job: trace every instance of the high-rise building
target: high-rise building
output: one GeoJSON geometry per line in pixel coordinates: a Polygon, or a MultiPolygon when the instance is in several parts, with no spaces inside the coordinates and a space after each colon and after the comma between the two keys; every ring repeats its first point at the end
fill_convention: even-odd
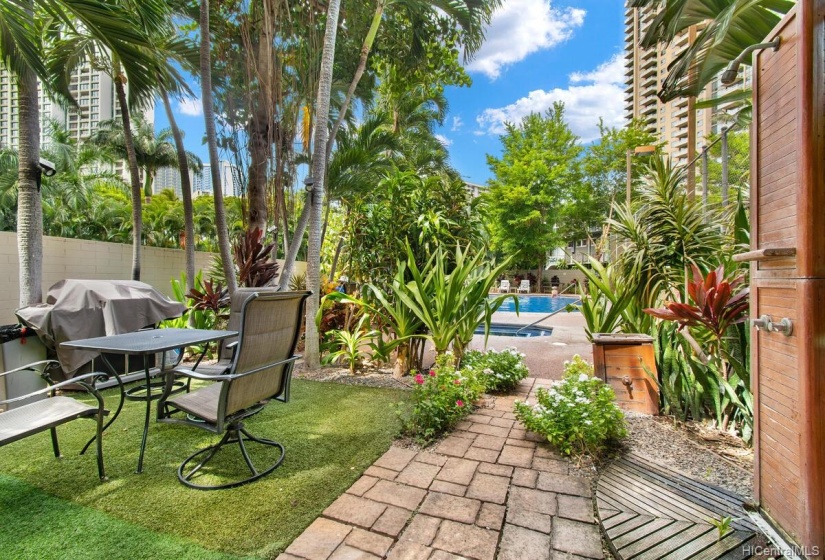
{"type": "MultiPolygon", "coordinates": [[[[638,45],[654,20],[659,7],[630,8],[626,2],[625,19],[625,112],[628,120],[635,118],[642,121],[650,132],[656,134],[659,139],[667,143],[664,149],[672,158],[674,163],[683,164],[688,162],[688,148],[689,102],[687,98],[679,98],[663,103],[656,94],[668,72],[667,67],[680,54],[690,46],[691,32],[687,30],[680,33],[668,46],[659,45],[645,50],[638,45]]],[[[713,113],[712,109],[695,110],[695,134],[697,151],[704,143],[703,139],[714,132],[712,119],[713,113]]],[[[711,98],[719,85],[711,84],[700,94],[699,99],[711,98]]],[[[702,27],[693,31],[698,34],[702,27]]]]}
{"type": "MultiPolygon", "coordinates": [[[[94,132],[101,121],[120,118],[120,110],[112,78],[102,71],[96,70],[87,62],[82,62],[75,67],[70,77],[69,88],[78,105],[64,110],[59,104],[52,102],[41,88],[39,88],[39,101],[41,124],[41,148],[49,143],[48,121],[54,120],[68,131],[76,142],[84,141],[94,132]]],[[[17,147],[19,133],[17,103],[17,86],[15,78],[4,68],[0,67],[0,147],[17,147]]],[[[128,183],[129,179],[128,167],[123,160],[115,163],[113,170],[121,174],[128,183]]],[[[154,107],[152,103],[142,114],[148,123],[154,123],[154,107]]]]}
{"type": "MultiPolygon", "coordinates": [[[[240,196],[240,179],[238,171],[236,167],[226,160],[220,160],[220,174],[222,186],[222,191],[225,196],[240,196]]],[[[211,164],[204,164],[202,173],[195,175],[193,183],[193,192],[197,195],[213,193],[213,188],[211,172],[211,164]]]]}
{"type": "MultiPolygon", "coordinates": [[[[160,167],[156,172],[153,184],[153,192],[157,194],[165,189],[169,189],[173,190],[177,198],[181,199],[182,195],[181,173],[177,167],[160,167]]],[[[195,179],[195,175],[190,168],[189,173],[190,186],[194,191],[195,179]]]]}

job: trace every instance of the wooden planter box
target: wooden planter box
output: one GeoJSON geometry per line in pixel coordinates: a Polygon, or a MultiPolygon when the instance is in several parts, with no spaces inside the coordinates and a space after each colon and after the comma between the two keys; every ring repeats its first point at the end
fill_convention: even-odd
{"type": "Polygon", "coordinates": [[[653,415],[659,414],[659,388],[654,380],[657,374],[652,336],[637,334],[611,334],[595,333],[593,337],[594,374],[610,386],[615,391],[617,404],[624,410],[653,415]]]}

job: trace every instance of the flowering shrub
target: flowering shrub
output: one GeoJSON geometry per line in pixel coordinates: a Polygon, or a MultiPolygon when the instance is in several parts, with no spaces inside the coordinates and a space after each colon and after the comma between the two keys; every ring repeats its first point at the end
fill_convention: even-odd
{"type": "Polygon", "coordinates": [[[462,368],[477,373],[484,384],[487,391],[506,391],[513,388],[528,375],[528,370],[524,362],[524,354],[513,348],[507,348],[501,352],[491,349],[486,352],[470,351],[465,354],[462,360],[462,368]]]}
{"type": "Polygon", "coordinates": [[[515,402],[515,414],[527,429],[545,435],[550,443],[566,455],[587,453],[596,455],[602,451],[608,441],[621,439],[627,435],[622,411],[617,407],[613,390],[599,379],[592,376],[592,366],[576,354],[571,362],[565,362],[564,380],[555,382],[549,389],[540,388],[537,392],[538,403],[534,405],[524,402],[515,402]]]}
{"type": "Polygon", "coordinates": [[[425,442],[431,441],[447,430],[462,418],[471,412],[473,404],[483,390],[483,385],[472,372],[456,370],[454,357],[450,352],[437,357],[435,368],[426,373],[415,375],[412,399],[413,407],[410,416],[405,423],[405,431],[410,435],[425,442]]]}

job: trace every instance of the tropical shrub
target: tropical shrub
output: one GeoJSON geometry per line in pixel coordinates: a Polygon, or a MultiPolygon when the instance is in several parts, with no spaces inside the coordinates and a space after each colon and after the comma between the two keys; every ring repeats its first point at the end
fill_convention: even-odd
{"type": "Polygon", "coordinates": [[[678,409],[680,403],[671,402],[681,397],[685,404],[684,411],[690,411],[694,419],[703,416],[703,406],[706,401],[712,404],[712,412],[718,426],[724,430],[734,427],[747,442],[751,440],[753,421],[753,400],[750,388],[750,378],[743,349],[747,347],[747,333],[741,326],[747,319],[749,289],[744,286],[744,274],[739,272],[727,278],[723,265],[704,276],[695,264],[692,268],[693,279],[687,283],[687,290],[691,303],[666,302],[664,308],[644,309],[649,315],[679,325],[678,330],[684,342],[673,349],[674,341],[677,337],[675,329],[664,327],[661,332],[671,332],[671,340],[660,338],[658,346],[671,354],[665,358],[667,370],[662,378],[663,392],[670,405],[678,409]]]}
{"type": "Polygon", "coordinates": [[[545,435],[548,441],[566,455],[599,455],[610,441],[618,440],[626,436],[624,414],[615,403],[615,395],[612,389],[599,379],[593,376],[593,367],[576,354],[572,361],[565,363],[564,379],[554,383],[549,389],[539,388],[537,392],[538,402],[534,405],[517,401],[514,406],[516,416],[528,430],[545,435]]]}
{"type": "Polygon", "coordinates": [[[423,442],[430,442],[452,427],[461,419],[471,412],[473,404],[483,392],[483,384],[471,370],[456,370],[455,359],[451,353],[445,353],[437,357],[435,366],[428,373],[420,373],[415,376],[412,398],[412,410],[404,423],[407,434],[423,442]]]}
{"type": "Polygon", "coordinates": [[[462,370],[469,370],[477,374],[485,387],[486,391],[500,392],[507,391],[513,388],[529,374],[528,369],[524,363],[524,354],[513,348],[507,348],[498,353],[495,349],[490,349],[486,352],[473,350],[465,353],[461,363],[462,370]]]}
{"type": "Polygon", "coordinates": [[[484,252],[456,246],[454,254],[450,255],[439,246],[424,266],[420,268],[416,263],[410,246],[407,242],[407,263],[399,263],[398,278],[413,277],[409,282],[393,282],[393,289],[400,300],[428,330],[423,336],[432,342],[438,355],[444,354],[451,346],[459,360],[479,325],[484,324],[487,333],[492,315],[507,298],[513,298],[518,312],[518,298],[513,294],[505,294],[491,299],[488,295],[497,278],[508,266],[510,258],[495,267],[484,261],[484,252]]]}
{"type": "Polygon", "coordinates": [[[371,354],[366,349],[375,347],[374,340],[381,335],[379,331],[369,328],[369,315],[363,314],[352,331],[344,330],[334,330],[329,333],[333,343],[338,349],[327,354],[324,360],[327,363],[333,363],[337,361],[343,361],[348,367],[350,373],[354,375],[356,371],[371,354]]]}

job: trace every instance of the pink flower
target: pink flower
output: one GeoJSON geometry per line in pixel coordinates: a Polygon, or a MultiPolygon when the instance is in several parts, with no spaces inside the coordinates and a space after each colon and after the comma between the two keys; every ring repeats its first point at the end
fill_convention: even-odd
{"type": "Polygon", "coordinates": [[[435,377],[436,376],[436,372],[435,371],[431,369],[429,372],[429,374],[431,377],[435,377]]]}
{"type": "Polygon", "coordinates": [[[424,383],[424,379],[422,375],[420,373],[415,376],[415,382],[420,385],[424,383]]]}
{"type": "Polygon", "coordinates": [[[457,380],[454,380],[454,385],[460,385],[460,383],[461,383],[459,379],[455,379],[457,380]]]}
{"type": "Polygon", "coordinates": [[[464,404],[462,400],[461,401],[460,399],[456,401],[456,405],[459,407],[463,407],[464,404]]]}

